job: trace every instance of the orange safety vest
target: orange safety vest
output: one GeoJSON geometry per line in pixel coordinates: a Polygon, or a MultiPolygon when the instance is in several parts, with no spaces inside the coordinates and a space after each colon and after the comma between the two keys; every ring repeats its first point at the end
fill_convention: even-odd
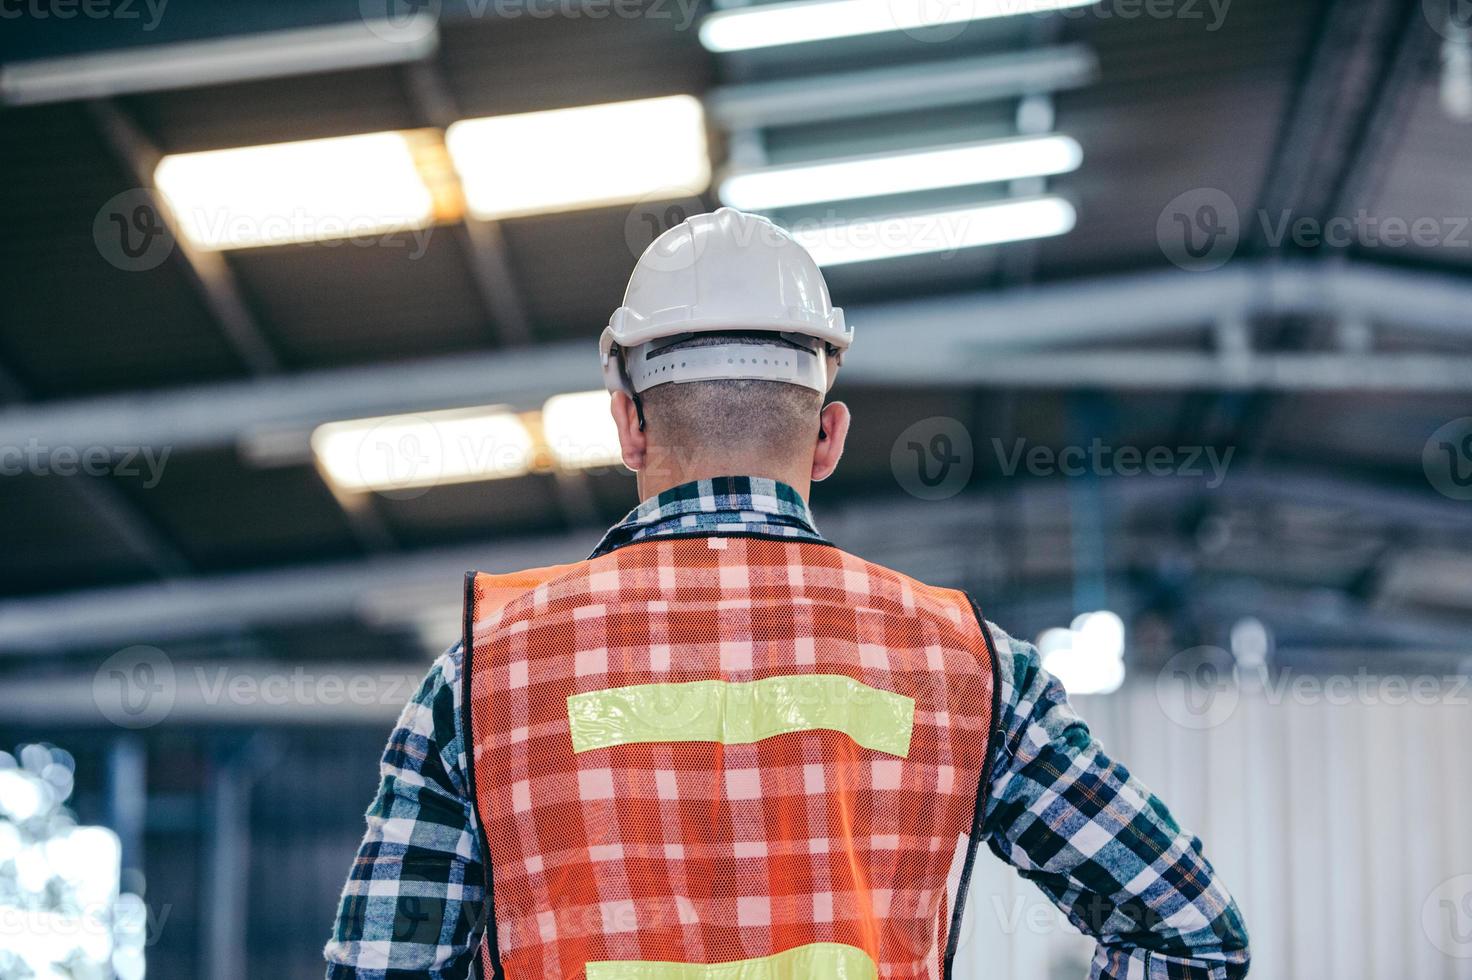
{"type": "Polygon", "coordinates": [[[486,872],[488,918],[481,958],[486,975],[515,980],[857,980],[948,977],[959,934],[966,881],[976,852],[996,715],[995,658],[979,612],[964,593],[928,586],[824,544],[752,534],[702,534],[640,540],[589,561],[505,575],[467,575],[464,723],[472,748],[472,787],[486,872]]]}

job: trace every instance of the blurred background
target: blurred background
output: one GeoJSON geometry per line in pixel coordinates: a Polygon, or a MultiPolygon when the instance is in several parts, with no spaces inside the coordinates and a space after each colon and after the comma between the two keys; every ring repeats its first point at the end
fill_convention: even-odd
{"type": "MultiPolygon", "coordinates": [[[[1245,910],[1257,977],[1472,978],[1472,331],[1472,9],[1458,0],[826,0],[804,5],[673,0],[86,0],[0,3],[0,844],[0,977],[315,978],[391,724],[434,658],[458,637],[462,573],[577,560],[636,502],[633,478],[615,463],[594,344],[640,251],[665,227],[724,203],[771,215],[812,248],[858,335],[837,390],[856,418],[843,468],[813,493],[820,530],[847,549],[939,585],[966,587],[1011,634],[1037,641],[1101,738],[1195,830],[1245,910]]],[[[960,977],[1080,978],[1090,952],[1031,887],[984,858],[975,877],[960,977]]]]}

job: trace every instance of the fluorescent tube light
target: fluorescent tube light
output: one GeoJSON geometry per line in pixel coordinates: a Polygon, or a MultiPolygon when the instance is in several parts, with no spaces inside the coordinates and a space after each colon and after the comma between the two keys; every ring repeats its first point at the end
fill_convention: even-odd
{"type": "Polygon", "coordinates": [[[223,249],[348,238],[416,228],[458,217],[460,201],[437,137],[432,131],[378,133],[165,156],[155,170],[155,181],[187,238],[204,249],[223,249]]]}
{"type": "Polygon", "coordinates": [[[131,49],[15,62],[0,68],[0,101],[13,105],[49,103],[116,96],[135,93],[206,86],[411,62],[425,58],[438,47],[438,32],[432,22],[410,31],[393,31],[390,26],[355,19],[347,23],[198,41],[167,43],[131,49]]]}
{"type": "Polygon", "coordinates": [[[996,140],[929,149],[785,166],[735,174],[722,181],[719,193],[723,203],[744,210],[760,211],[811,203],[851,199],[1055,175],[1075,171],[1082,163],[1082,148],[1069,136],[1055,134],[996,140]]]}
{"type": "Polygon", "coordinates": [[[446,142],[462,181],[470,210],[479,217],[491,219],[628,203],[665,193],[671,198],[701,193],[711,180],[703,109],[698,99],[687,94],[657,98],[466,120],[455,123],[447,131],[446,142]]]}
{"type": "Polygon", "coordinates": [[[790,229],[795,239],[805,247],[822,267],[932,253],[947,253],[961,249],[1060,235],[1071,231],[1077,219],[1074,207],[1067,201],[1053,195],[957,209],[926,212],[790,229]]]}
{"type": "Polygon", "coordinates": [[[558,466],[566,471],[618,464],[622,458],[617,430],[609,409],[610,396],[605,390],[557,395],[546,402],[541,413],[542,434],[546,444],[558,466]]]}
{"type": "Polygon", "coordinates": [[[816,0],[812,2],[770,3],[715,13],[705,19],[700,28],[700,42],[711,52],[720,53],[888,32],[917,30],[976,20],[1037,13],[1090,5],[1095,0],[972,0],[968,2],[936,5],[932,0],[816,0]]]}
{"type": "Polygon", "coordinates": [[[315,430],[310,441],[324,474],[339,488],[350,490],[392,490],[520,476],[531,471],[535,448],[532,436],[517,414],[498,408],[476,408],[326,423],[315,430]]]}

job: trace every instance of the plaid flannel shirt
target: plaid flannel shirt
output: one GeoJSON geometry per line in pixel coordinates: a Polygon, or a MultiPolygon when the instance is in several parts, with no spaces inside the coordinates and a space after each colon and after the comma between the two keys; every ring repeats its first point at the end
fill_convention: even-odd
{"type": "MultiPolygon", "coordinates": [[[[1122,766],[1105,756],[1056,680],[1042,670],[1036,649],[989,624],[997,656],[1002,740],[992,772],[982,831],[991,850],[1039,887],[1080,930],[1099,941],[1089,976],[1104,980],[1226,980],[1247,974],[1247,938],[1241,914],[1203,855],[1199,840],[1179,828],[1164,805],[1122,766]]],[[[393,980],[470,977],[487,916],[474,804],[469,792],[465,734],[460,727],[462,652],[458,644],[438,659],[399,719],[380,764],[380,788],[367,813],[368,827],[342,895],[332,939],[325,948],[329,979],[393,980]]],[[[604,537],[594,556],[634,540],[670,533],[752,531],[821,540],[803,499],[788,486],[768,479],[730,477],[686,483],[642,503],[604,537]]]]}

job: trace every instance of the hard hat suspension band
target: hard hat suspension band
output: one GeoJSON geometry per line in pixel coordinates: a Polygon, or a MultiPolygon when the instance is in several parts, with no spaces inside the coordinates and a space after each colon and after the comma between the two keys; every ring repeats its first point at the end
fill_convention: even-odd
{"type": "Polygon", "coordinates": [[[788,343],[752,343],[748,342],[650,351],[650,343],[625,350],[624,369],[635,394],[660,384],[718,380],[765,380],[799,385],[823,393],[829,389],[830,381],[826,351],[820,344],[798,346],[788,343]]]}

